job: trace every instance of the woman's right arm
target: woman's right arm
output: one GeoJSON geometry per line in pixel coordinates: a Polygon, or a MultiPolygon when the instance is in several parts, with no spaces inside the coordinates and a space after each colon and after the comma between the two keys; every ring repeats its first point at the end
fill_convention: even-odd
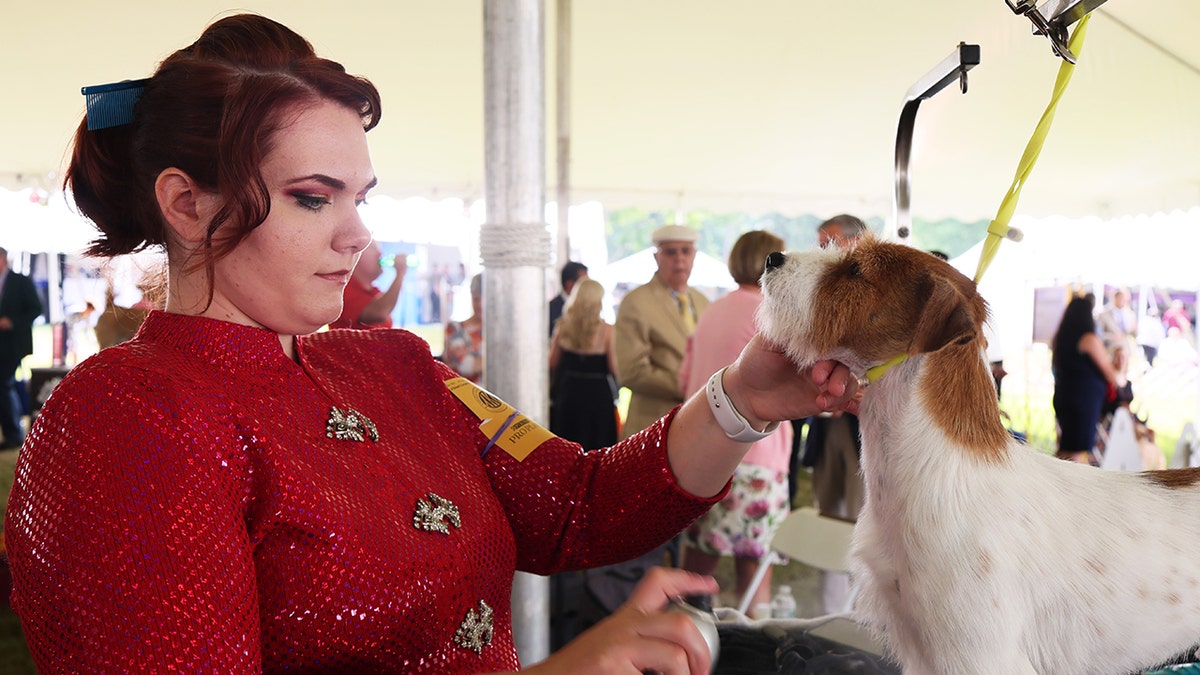
{"type": "Polygon", "coordinates": [[[244,521],[250,471],[235,432],[212,406],[175,388],[162,386],[165,375],[115,367],[102,370],[81,364],[54,393],[37,418],[21,456],[7,514],[5,536],[14,582],[13,601],[39,672],[127,673],[176,665],[184,670],[238,673],[261,672],[256,580],[251,545],[244,521]]]}

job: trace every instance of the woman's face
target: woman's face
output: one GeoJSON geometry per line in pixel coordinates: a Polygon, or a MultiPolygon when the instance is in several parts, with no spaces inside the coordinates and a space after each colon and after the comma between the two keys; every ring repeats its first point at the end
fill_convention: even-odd
{"type": "Polygon", "coordinates": [[[260,170],[270,194],[269,217],[215,265],[213,301],[204,315],[232,322],[263,327],[284,335],[310,334],[340,316],[343,290],[362,251],[372,240],[356,209],[376,181],[359,115],[338,105],[326,101],[296,114],[293,122],[276,132],[273,149],[264,159],[260,170]]]}

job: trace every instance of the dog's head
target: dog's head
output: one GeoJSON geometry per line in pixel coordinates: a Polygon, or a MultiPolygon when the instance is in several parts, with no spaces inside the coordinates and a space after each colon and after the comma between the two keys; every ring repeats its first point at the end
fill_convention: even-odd
{"type": "Polygon", "coordinates": [[[762,280],[764,299],[757,318],[764,335],[785,348],[788,355],[801,366],[823,358],[841,361],[857,374],[893,358],[936,351],[948,345],[980,340],[988,310],[974,283],[947,263],[926,252],[868,237],[851,249],[830,248],[808,252],[770,254],[762,280]]]}

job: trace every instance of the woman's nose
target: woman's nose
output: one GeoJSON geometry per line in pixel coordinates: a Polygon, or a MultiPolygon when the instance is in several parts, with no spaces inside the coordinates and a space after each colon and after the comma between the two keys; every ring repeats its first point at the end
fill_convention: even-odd
{"type": "Polygon", "coordinates": [[[356,252],[363,251],[372,242],[372,233],[363,221],[356,208],[353,214],[348,217],[341,230],[339,248],[346,247],[356,252]]]}

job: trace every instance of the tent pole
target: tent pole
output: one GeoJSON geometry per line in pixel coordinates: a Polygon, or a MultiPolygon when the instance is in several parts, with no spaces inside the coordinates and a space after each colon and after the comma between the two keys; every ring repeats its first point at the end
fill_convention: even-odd
{"type": "Polygon", "coordinates": [[[555,268],[560,270],[571,258],[569,232],[570,184],[570,112],[571,0],[557,0],[556,77],[557,179],[556,183],[557,257],[555,268]]]}
{"type": "MultiPolygon", "coordinates": [[[[544,0],[484,0],[485,195],[487,216],[480,230],[480,254],[483,265],[484,364],[483,383],[486,388],[545,426],[548,414],[547,273],[550,263],[550,237],[545,217],[545,121],[544,0]]],[[[544,660],[549,654],[549,587],[548,578],[517,572],[512,589],[512,619],[515,644],[521,663],[529,664],[544,660]]]]}

